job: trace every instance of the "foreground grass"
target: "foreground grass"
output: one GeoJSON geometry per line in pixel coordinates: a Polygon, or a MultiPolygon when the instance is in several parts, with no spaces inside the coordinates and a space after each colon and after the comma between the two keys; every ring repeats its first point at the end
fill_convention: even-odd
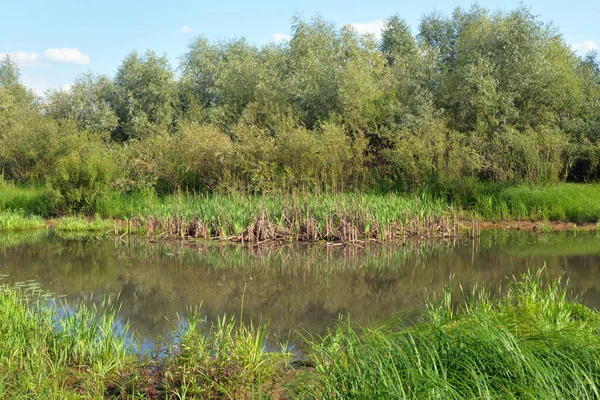
{"type": "Polygon", "coordinates": [[[156,354],[136,355],[128,339],[127,328],[116,324],[114,307],[108,301],[97,309],[82,306],[65,310],[48,301],[35,286],[21,284],[16,287],[0,286],[0,366],[0,398],[210,398],[409,398],[470,399],[493,398],[598,398],[600,394],[600,315],[571,299],[560,280],[546,281],[541,270],[511,283],[505,296],[493,301],[484,291],[456,300],[449,291],[440,304],[431,304],[424,322],[408,327],[397,319],[379,328],[361,328],[341,321],[323,337],[308,337],[307,366],[284,383],[282,378],[289,370],[289,354],[285,350],[275,353],[265,352],[266,327],[238,326],[233,318],[224,318],[209,328],[196,311],[176,333],[174,342],[159,359],[156,354]]]}
{"type": "Polygon", "coordinates": [[[56,398],[103,397],[105,382],[109,382],[117,378],[120,370],[133,361],[132,353],[128,349],[126,337],[115,330],[115,309],[106,302],[100,313],[82,305],[76,311],[60,308],[41,294],[37,286],[23,283],[14,287],[0,286],[0,330],[2,337],[0,344],[0,398],[56,398]]]}
{"type": "Polygon", "coordinates": [[[270,353],[263,351],[263,344],[266,339],[266,328],[238,326],[234,318],[222,318],[217,325],[209,327],[195,312],[175,334],[174,343],[168,347],[164,356],[159,358],[156,354],[141,356],[135,354],[128,328],[117,323],[115,306],[106,299],[99,307],[88,307],[82,303],[73,309],[59,304],[41,293],[38,286],[28,283],[21,283],[13,287],[0,285],[0,398],[53,398],[62,399],[93,398],[138,398],[143,399],[182,398],[240,398],[253,393],[270,392],[277,367],[288,359],[287,352],[270,353]]]}
{"type": "Polygon", "coordinates": [[[306,376],[302,384],[296,385],[296,395],[300,397],[325,399],[342,398],[424,398],[447,399],[516,398],[546,399],[551,398],[598,398],[600,394],[600,317],[598,313],[568,299],[559,279],[544,287],[540,273],[527,275],[520,281],[511,284],[505,297],[498,301],[492,301],[484,291],[474,297],[463,299],[457,309],[449,292],[441,306],[430,306],[428,322],[408,328],[398,321],[377,329],[359,329],[343,322],[324,337],[311,338],[309,342],[315,365],[315,373],[306,376]]]}

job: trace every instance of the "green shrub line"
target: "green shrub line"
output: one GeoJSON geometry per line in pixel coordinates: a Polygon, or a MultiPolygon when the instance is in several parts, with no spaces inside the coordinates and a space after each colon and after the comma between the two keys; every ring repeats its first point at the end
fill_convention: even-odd
{"type": "MultiPolygon", "coordinates": [[[[426,187],[443,187],[463,193],[475,183],[541,185],[568,182],[597,182],[600,175],[600,63],[597,51],[577,55],[552,21],[544,21],[523,4],[511,10],[490,10],[476,4],[444,14],[435,11],[423,16],[418,26],[411,27],[396,13],[384,21],[380,38],[359,32],[348,25],[338,26],[320,17],[291,19],[290,41],[257,45],[239,37],[216,42],[200,36],[191,40],[177,67],[170,65],[169,58],[150,50],[127,54],[112,76],[87,73],[76,78],[69,90],[49,90],[42,100],[22,82],[18,63],[7,54],[0,62],[0,188],[4,182],[29,184],[33,190],[20,190],[8,202],[11,208],[44,216],[98,213],[97,202],[108,196],[138,192],[172,196],[180,191],[205,194],[290,195],[307,192],[316,194],[358,191],[419,191],[426,187]]],[[[505,198],[479,198],[474,210],[502,216],[589,219],[585,212],[540,203],[530,191],[526,192],[534,204],[517,202],[508,191],[505,198]]]]}
{"type": "Polygon", "coordinates": [[[600,313],[584,306],[569,294],[560,278],[550,279],[542,268],[512,281],[500,299],[492,299],[487,291],[474,289],[472,293],[453,293],[448,288],[440,301],[428,301],[428,310],[421,321],[409,326],[396,317],[378,328],[361,327],[347,320],[338,322],[323,336],[305,336],[306,348],[304,362],[293,362],[286,343],[280,343],[280,351],[266,351],[268,327],[239,324],[237,318],[224,316],[210,327],[198,309],[192,309],[162,352],[137,353],[128,326],[117,319],[118,299],[105,299],[90,306],[83,302],[70,306],[43,292],[36,283],[0,284],[0,366],[0,398],[281,398],[518,398],[596,398],[600,392],[600,313]]]}

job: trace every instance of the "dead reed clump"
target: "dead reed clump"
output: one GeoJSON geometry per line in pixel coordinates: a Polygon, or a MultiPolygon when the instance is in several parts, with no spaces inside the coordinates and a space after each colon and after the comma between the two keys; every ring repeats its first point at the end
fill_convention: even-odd
{"type": "MultiPolygon", "coordinates": [[[[383,223],[367,213],[357,213],[353,215],[348,213],[331,214],[325,219],[297,210],[293,210],[277,219],[263,209],[242,231],[240,224],[220,220],[204,221],[199,217],[186,218],[180,217],[159,218],[151,216],[145,219],[146,236],[151,237],[162,237],[170,239],[198,238],[247,243],[261,243],[271,241],[317,242],[322,241],[349,244],[360,244],[368,242],[399,242],[404,243],[408,240],[433,238],[448,239],[457,237],[461,232],[471,236],[477,236],[480,229],[478,223],[470,221],[466,224],[459,224],[455,217],[437,216],[422,216],[402,217],[397,221],[383,223]]],[[[140,220],[133,219],[131,225],[135,227],[144,225],[140,220]]]]}

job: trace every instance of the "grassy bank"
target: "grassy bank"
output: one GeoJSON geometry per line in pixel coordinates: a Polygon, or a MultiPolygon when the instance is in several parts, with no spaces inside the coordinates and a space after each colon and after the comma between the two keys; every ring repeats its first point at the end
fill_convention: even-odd
{"type": "Polygon", "coordinates": [[[223,239],[244,242],[257,242],[273,240],[357,242],[372,241],[402,241],[411,237],[453,237],[463,231],[472,231],[474,221],[561,221],[579,224],[596,224],[600,219],[600,185],[567,183],[544,186],[477,184],[464,192],[455,188],[445,191],[434,190],[415,193],[368,193],[310,194],[257,196],[240,194],[220,195],[197,195],[182,193],[173,195],[157,196],[153,192],[105,195],[97,198],[87,214],[72,215],[54,207],[44,187],[14,185],[4,182],[0,187],[0,218],[10,222],[0,223],[0,229],[10,230],[35,228],[37,224],[26,222],[34,216],[61,217],[52,224],[57,230],[74,231],[105,231],[140,233],[155,237],[178,238],[186,237],[223,239]]]}
{"type": "Polygon", "coordinates": [[[511,283],[504,297],[493,301],[484,291],[456,299],[449,291],[439,304],[431,304],[423,322],[408,327],[396,318],[380,328],[361,328],[347,322],[340,322],[324,336],[307,338],[307,358],[300,370],[293,370],[285,344],[280,352],[266,352],[267,327],[240,326],[233,318],[224,317],[210,328],[196,311],[175,334],[175,339],[159,357],[157,353],[136,355],[126,326],[117,323],[114,304],[107,300],[96,308],[82,305],[66,310],[42,295],[37,286],[24,283],[14,287],[0,286],[0,324],[3,334],[0,351],[0,397],[8,398],[351,398],[596,398],[600,392],[600,340],[597,333],[600,328],[600,314],[570,299],[560,280],[546,280],[542,270],[511,283]]]}
{"type": "Polygon", "coordinates": [[[136,355],[127,326],[117,323],[115,305],[109,300],[105,300],[98,306],[90,307],[81,303],[74,308],[61,305],[41,293],[38,286],[30,283],[21,283],[14,287],[0,285],[0,331],[3,337],[0,346],[0,398],[57,398],[66,399],[89,398],[242,398],[249,394],[268,393],[272,390],[276,368],[284,368],[288,359],[287,352],[271,353],[263,351],[263,343],[266,338],[266,328],[238,326],[234,318],[223,317],[215,326],[208,327],[198,313],[193,314],[174,335],[173,343],[167,347],[162,358],[156,354],[136,355]]]}
{"type": "Polygon", "coordinates": [[[562,221],[578,223],[595,223],[600,221],[600,184],[585,184],[563,183],[554,185],[540,186],[520,185],[501,188],[489,188],[480,192],[475,199],[474,211],[482,218],[489,220],[523,220],[546,221],[562,221]]]}
{"type": "Polygon", "coordinates": [[[321,399],[348,398],[429,398],[452,399],[509,398],[597,398],[600,392],[600,339],[598,335],[600,320],[598,313],[569,300],[559,280],[544,285],[539,274],[525,276],[522,280],[511,284],[505,297],[493,302],[485,292],[461,298],[458,307],[449,292],[441,305],[430,305],[427,323],[406,327],[398,320],[378,329],[361,329],[348,324],[340,324],[325,337],[311,338],[309,342],[316,369],[305,376],[305,381],[296,385],[296,396],[321,399]]]}

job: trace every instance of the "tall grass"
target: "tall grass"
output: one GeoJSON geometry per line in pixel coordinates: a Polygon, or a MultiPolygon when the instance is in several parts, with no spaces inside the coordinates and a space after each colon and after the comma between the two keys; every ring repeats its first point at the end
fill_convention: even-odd
{"type": "Polygon", "coordinates": [[[522,185],[505,187],[499,190],[495,190],[490,193],[480,193],[475,201],[474,210],[477,214],[486,219],[503,220],[509,220],[516,219],[564,221],[579,223],[590,222],[594,223],[600,220],[600,184],[580,184],[565,183],[556,185],[536,186],[522,185]]]}
{"type": "Polygon", "coordinates": [[[408,327],[398,320],[378,329],[357,328],[348,323],[340,323],[324,337],[315,337],[309,340],[315,371],[295,386],[295,396],[307,398],[414,398],[459,399],[504,398],[597,398],[600,394],[600,339],[598,335],[600,316],[596,312],[568,299],[567,293],[558,279],[545,285],[539,272],[526,274],[521,281],[510,283],[506,297],[493,302],[485,292],[462,299],[458,308],[451,293],[447,293],[441,305],[431,305],[427,322],[408,327]]]}
{"type": "MultiPolygon", "coordinates": [[[[94,220],[67,215],[57,228],[67,230],[108,230],[114,227],[114,222],[101,222],[99,218],[126,221],[120,228],[128,232],[145,232],[149,235],[183,236],[225,238],[243,241],[258,241],[277,239],[313,241],[320,240],[349,242],[376,240],[385,241],[398,240],[413,236],[455,236],[461,226],[474,229],[473,220],[522,220],[565,221],[579,223],[595,223],[600,221],[600,184],[573,184],[565,183],[542,186],[492,184],[479,182],[465,188],[432,189],[415,193],[350,193],[324,194],[298,193],[291,195],[248,195],[243,193],[202,195],[183,193],[160,196],[151,191],[125,194],[117,193],[97,197],[93,204],[94,220]]],[[[42,187],[20,186],[0,180],[0,211],[17,212],[24,216],[39,215],[46,216],[69,211],[50,209],[47,190],[42,187]]]]}
{"type": "Polygon", "coordinates": [[[133,359],[126,342],[127,327],[119,333],[114,329],[116,314],[116,309],[107,301],[97,310],[82,305],[68,312],[42,294],[38,286],[32,283],[20,283],[13,287],[0,285],[0,330],[2,337],[0,346],[0,398],[54,398],[103,397],[105,382],[118,378],[118,371],[133,359]]]}
{"type": "Polygon", "coordinates": [[[161,358],[155,353],[135,356],[126,326],[117,324],[115,303],[105,299],[98,307],[81,305],[65,308],[43,294],[37,285],[29,282],[0,286],[0,398],[258,398],[283,396],[287,398],[436,398],[443,399],[518,398],[598,398],[600,394],[600,315],[571,299],[560,279],[550,280],[541,268],[537,273],[528,272],[521,280],[511,282],[504,296],[493,301],[486,291],[474,291],[457,298],[448,290],[440,303],[431,303],[424,321],[408,327],[397,319],[377,328],[359,328],[348,322],[340,322],[324,336],[308,337],[308,366],[289,382],[289,393],[282,393],[282,377],[289,367],[290,355],[284,344],[279,353],[265,350],[267,328],[239,325],[234,318],[223,318],[210,327],[198,312],[193,312],[175,333],[175,339],[161,358]]]}
{"type": "Polygon", "coordinates": [[[165,389],[167,393],[177,393],[193,398],[243,398],[252,393],[270,392],[277,374],[289,362],[289,354],[283,345],[282,352],[274,353],[266,352],[264,347],[267,339],[267,326],[258,327],[238,325],[233,317],[222,316],[215,325],[207,326],[206,319],[201,318],[198,312],[194,312],[187,320],[186,326],[176,332],[175,343],[164,358],[163,367],[168,372],[165,376],[165,389]]]}
{"type": "Polygon", "coordinates": [[[105,298],[98,306],[87,306],[84,302],[70,308],[42,292],[37,284],[30,282],[20,282],[14,286],[0,285],[0,398],[157,398],[233,398],[260,397],[272,390],[277,371],[284,367],[290,355],[286,351],[271,353],[264,350],[268,330],[263,326],[258,328],[237,324],[233,318],[223,318],[214,326],[209,327],[197,312],[191,315],[176,333],[174,343],[170,345],[163,358],[157,354],[135,355],[128,325],[119,324],[116,315],[118,308],[112,300],[105,298]]]}
{"type": "Polygon", "coordinates": [[[49,192],[43,185],[18,185],[6,180],[0,174],[0,211],[5,210],[20,210],[27,215],[38,215],[46,217],[51,216],[51,202],[49,196],[49,192]]]}
{"type": "Polygon", "coordinates": [[[38,216],[26,216],[23,212],[17,211],[0,211],[0,231],[17,231],[37,229],[44,228],[45,224],[44,220],[38,216]]]}
{"type": "Polygon", "coordinates": [[[153,235],[208,237],[228,238],[243,241],[260,241],[274,239],[355,241],[364,240],[392,240],[414,235],[423,236],[431,235],[444,236],[455,234],[457,227],[454,223],[455,210],[443,201],[426,194],[387,194],[344,193],[316,195],[308,194],[294,196],[265,196],[231,195],[195,196],[186,195],[168,196],[159,198],[152,195],[115,196],[99,200],[96,208],[103,217],[134,219],[134,224],[145,226],[148,234],[153,235]]]}

